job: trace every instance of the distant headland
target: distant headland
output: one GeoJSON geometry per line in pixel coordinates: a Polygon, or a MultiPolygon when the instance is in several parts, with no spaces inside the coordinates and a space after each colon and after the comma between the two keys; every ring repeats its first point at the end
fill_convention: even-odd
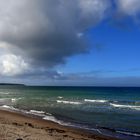
{"type": "Polygon", "coordinates": [[[0,86],[27,86],[25,84],[21,84],[11,83],[0,83],[0,86]]]}

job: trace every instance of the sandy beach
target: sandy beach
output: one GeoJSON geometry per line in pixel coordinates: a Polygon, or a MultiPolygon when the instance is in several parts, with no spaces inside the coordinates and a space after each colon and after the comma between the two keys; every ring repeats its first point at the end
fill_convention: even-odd
{"type": "Polygon", "coordinates": [[[114,138],[109,138],[102,136],[97,135],[81,130],[68,127],[59,125],[55,123],[49,121],[43,120],[29,116],[25,116],[25,115],[19,113],[2,110],[0,110],[0,140],[111,140],[114,138]]]}

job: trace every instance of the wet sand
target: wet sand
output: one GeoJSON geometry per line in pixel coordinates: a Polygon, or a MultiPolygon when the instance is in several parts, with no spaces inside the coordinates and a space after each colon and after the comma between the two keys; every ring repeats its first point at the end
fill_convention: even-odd
{"type": "Polygon", "coordinates": [[[96,135],[92,133],[87,132],[83,130],[73,128],[59,125],[50,121],[42,120],[43,119],[35,118],[30,116],[26,116],[24,115],[19,113],[2,110],[0,110],[0,140],[115,140],[115,139],[99,135],[96,135]]]}

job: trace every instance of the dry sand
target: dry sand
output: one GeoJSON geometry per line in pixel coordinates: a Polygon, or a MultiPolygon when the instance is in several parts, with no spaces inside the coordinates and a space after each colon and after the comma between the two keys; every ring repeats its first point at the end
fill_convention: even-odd
{"type": "Polygon", "coordinates": [[[113,138],[109,138],[93,134],[87,132],[79,129],[76,129],[59,125],[55,123],[48,121],[42,120],[38,118],[29,117],[22,114],[17,113],[13,112],[6,111],[4,110],[0,110],[0,140],[113,140],[113,138]]]}

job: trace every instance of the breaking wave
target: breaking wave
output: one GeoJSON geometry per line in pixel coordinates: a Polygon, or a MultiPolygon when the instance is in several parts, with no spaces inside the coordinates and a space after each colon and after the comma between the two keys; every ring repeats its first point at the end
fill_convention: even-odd
{"type": "Polygon", "coordinates": [[[61,100],[57,100],[57,103],[70,104],[79,105],[83,103],[80,102],[68,101],[61,100]]]}
{"type": "Polygon", "coordinates": [[[88,99],[84,99],[85,102],[91,102],[100,103],[104,103],[109,101],[107,100],[94,100],[88,99]]]}
{"type": "Polygon", "coordinates": [[[45,120],[46,120],[54,122],[59,124],[63,125],[65,124],[61,121],[55,118],[54,116],[50,115],[51,116],[46,115],[46,116],[42,118],[45,120]]]}
{"type": "Polygon", "coordinates": [[[2,105],[1,107],[9,110],[18,111],[18,109],[13,107],[14,106],[2,105]]]}
{"type": "Polygon", "coordinates": [[[30,111],[31,113],[44,114],[46,113],[43,111],[31,110],[30,111]]]}
{"type": "Polygon", "coordinates": [[[116,104],[110,103],[111,106],[118,108],[128,108],[138,110],[140,110],[140,106],[127,105],[116,104]]]}

